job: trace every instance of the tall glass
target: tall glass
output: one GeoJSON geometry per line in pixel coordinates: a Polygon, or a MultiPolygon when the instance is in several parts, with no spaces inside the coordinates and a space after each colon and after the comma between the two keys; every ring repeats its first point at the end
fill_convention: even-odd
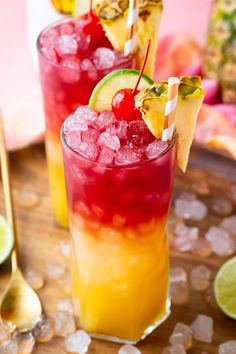
{"type": "Polygon", "coordinates": [[[96,337],[122,342],[136,342],[143,338],[167,318],[170,312],[169,287],[169,256],[168,243],[166,235],[166,226],[172,191],[174,175],[175,149],[174,141],[162,155],[153,159],[128,166],[105,166],[87,159],[67,146],[62,129],[61,135],[62,139],[70,227],[73,243],[73,251],[71,267],[72,279],[72,295],[81,327],[96,337]]]}
{"type": "MultiPolygon", "coordinates": [[[[70,19],[66,19],[58,22],[46,28],[40,35],[37,42],[44,104],[46,120],[46,149],[52,205],[56,220],[61,226],[68,226],[68,217],[63,167],[62,155],[60,139],[60,129],[65,118],[79,106],[88,104],[92,91],[95,86],[111,69],[97,70],[91,70],[89,59],[84,56],[76,55],[76,60],[71,56],[67,56],[59,63],[53,58],[55,54],[50,46],[50,40],[53,42],[56,36],[55,31],[59,30],[68,33],[73,32],[74,22],[70,19]],[[42,39],[46,37],[48,42],[46,47],[42,47],[42,39]],[[50,54],[52,58],[48,58],[48,51],[52,51],[50,54]]],[[[133,64],[133,59],[129,57],[121,59],[118,65],[112,66],[112,70],[123,68],[131,68],[133,64]]],[[[100,43],[102,47],[108,44],[100,43]]]]}

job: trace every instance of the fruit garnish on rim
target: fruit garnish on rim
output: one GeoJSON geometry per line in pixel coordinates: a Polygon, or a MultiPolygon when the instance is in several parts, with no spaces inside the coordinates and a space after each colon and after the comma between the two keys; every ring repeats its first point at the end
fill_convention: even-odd
{"type": "Polygon", "coordinates": [[[104,47],[112,48],[112,46],[109,40],[106,36],[103,28],[98,17],[93,9],[93,2],[94,1],[90,0],[90,8],[89,12],[80,17],[76,20],[76,25],[85,35],[89,35],[91,39],[91,45],[95,48],[99,47],[101,42],[102,44],[103,42],[104,47]]]}
{"type": "MultiPolygon", "coordinates": [[[[193,140],[197,119],[204,97],[204,90],[203,90],[200,77],[196,76],[191,77],[186,75],[181,77],[179,86],[177,103],[175,115],[175,130],[177,134],[177,165],[185,172],[187,165],[191,145],[193,140]]],[[[135,97],[135,105],[142,113],[142,117],[152,133],[156,138],[161,139],[165,118],[165,110],[167,99],[168,85],[167,81],[161,81],[156,83],[155,83],[150,87],[146,89],[142,89],[135,97]]]]}
{"type": "Polygon", "coordinates": [[[114,96],[112,100],[112,110],[115,115],[117,119],[125,119],[128,121],[132,119],[140,119],[142,118],[141,111],[135,107],[135,98],[134,100],[135,95],[139,92],[138,87],[142,77],[148,57],[151,44],[151,42],[149,39],[148,44],[145,56],[142,67],[139,74],[135,87],[133,89],[129,88],[124,88],[118,91],[114,96]]]}
{"type": "MultiPolygon", "coordinates": [[[[153,78],[156,57],[157,41],[159,26],[163,7],[162,0],[139,0],[139,14],[137,19],[136,30],[137,39],[136,44],[136,67],[140,69],[143,63],[145,56],[146,43],[151,39],[152,45],[145,69],[145,73],[153,78]]],[[[129,10],[129,0],[105,0],[96,6],[96,13],[99,18],[108,38],[116,50],[124,51],[127,34],[127,21],[129,10]]]]}

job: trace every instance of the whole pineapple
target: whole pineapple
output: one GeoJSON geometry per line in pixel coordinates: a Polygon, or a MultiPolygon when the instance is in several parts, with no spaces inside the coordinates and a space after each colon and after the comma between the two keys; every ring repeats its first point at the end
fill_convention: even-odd
{"type": "Polygon", "coordinates": [[[228,83],[229,73],[234,71],[236,56],[235,50],[230,52],[231,43],[235,42],[236,20],[236,0],[216,0],[212,13],[210,22],[207,46],[205,54],[204,67],[204,73],[206,78],[219,80],[221,84],[223,101],[230,102],[236,102],[235,98],[236,94],[235,81],[233,85],[231,76],[228,83]],[[232,92],[229,94],[228,89],[232,92]],[[226,77],[223,76],[227,73],[226,77]]]}
{"type": "Polygon", "coordinates": [[[223,55],[219,71],[219,77],[221,85],[222,98],[223,102],[230,103],[236,103],[236,30],[228,41],[223,48],[223,55]]]}

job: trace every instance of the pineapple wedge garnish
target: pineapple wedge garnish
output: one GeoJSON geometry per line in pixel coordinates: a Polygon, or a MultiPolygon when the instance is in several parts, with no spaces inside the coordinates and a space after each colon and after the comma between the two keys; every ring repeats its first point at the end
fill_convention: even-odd
{"type": "MultiPolygon", "coordinates": [[[[149,56],[145,68],[145,74],[153,78],[154,74],[157,46],[157,39],[160,21],[163,7],[162,0],[140,0],[139,16],[137,21],[136,30],[137,37],[136,50],[136,68],[140,69],[144,59],[148,40],[151,39],[151,46],[149,56]]],[[[107,36],[115,49],[120,51],[124,51],[125,43],[127,39],[127,20],[129,5],[129,0],[103,0],[96,8],[96,12],[99,17],[107,36]]]]}
{"type": "MultiPolygon", "coordinates": [[[[204,91],[201,82],[201,78],[197,76],[184,76],[180,78],[180,82],[175,119],[175,128],[177,136],[177,163],[184,173],[187,166],[191,145],[193,140],[198,115],[204,98],[204,91]]],[[[156,83],[149,88],[143,89],[135,96],[135,105],[142,112],[142,116],[149,129],[156,138],[161,139],[164,126],[164,118],[165,107],[167,100],[167,92],[168,86],[167,81],[161,81],[156,83]]]]}

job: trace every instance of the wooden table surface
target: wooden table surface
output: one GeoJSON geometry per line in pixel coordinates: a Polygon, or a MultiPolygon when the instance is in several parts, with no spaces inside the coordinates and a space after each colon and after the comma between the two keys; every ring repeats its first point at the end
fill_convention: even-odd
{"type": "MultiPolygon", "coordinates": [[[[65,263],[59,251],[59,240],[69,240],[69,232],[54,225],[53,215],[51,211],[47,177],[47,171],[43,146],[36,146],[11,154],[11,160],[12,176],[18,232],[19,236],[22,269],[31,266],[44,273],[48,262],[65,263]],[[32,208],[23,207],[21,201],[26,193],[35,193],[38,198],[38,204],[32,208]]],[[[202,293],[190,290],[190,302],[183,306],[172,306],[172,313],[168,320],[157,329],[145,340],[138,345],[143,354],[160,353],[168,343],[168,339],[175,324],[180,321],[190,325],[198,313],[206,314],[214,318],[214,340],[212,344],[205,344],[193,340],[193,346],[187,353],[199,354],[205,351],[209,353],[218,353],[218,345],[224,341],[236,338],[236,322],[225,316],[218,308],[211,306],[205,301],[202,293]]],[[[174,196],[178,195],[181,190],[191,190],[193,183],[197,184],[204,179],[211,187],[214,195],[224,195],[228,193],[229,188],[232,183],[236,183],[236,167],[234,162],[198,148],[193,148],[188,172],[184,175],[178,172],[176,179],[174,196]]],[[[186,270],[190,271],[192,267],[201,263],[207,265],[212,271],[213,277],[219,266],[226,260],[215,256],[204,258],[186,253],[171,252],[171,264],[183,266],[186,270]]],[[[38,291],[46,313],[53,315],[57,299],[68,297],[53,284],[46,282],[44,287],[38,291]]],[[[59,354],[66,353],[63,344],[63,340],[55,337],[50,343],[37,345],[33,354],[59,354]]],[[[92,340],[88,353],[113,354],[118,352],[119,345],[102,341],[92,340]]],[[[9,278],[10,265],[7,261],[0,269],[0,296],[9,278]]],[[[204,230],[218,221],[220,219],[210,214],[199,226],[204,230]]],[[[0,213],[4,214],[4,207],[1,186],[0,189],[0,213]]],[[[204,199],[206,203],[210,203],[210,197],[204,199]]]]}

